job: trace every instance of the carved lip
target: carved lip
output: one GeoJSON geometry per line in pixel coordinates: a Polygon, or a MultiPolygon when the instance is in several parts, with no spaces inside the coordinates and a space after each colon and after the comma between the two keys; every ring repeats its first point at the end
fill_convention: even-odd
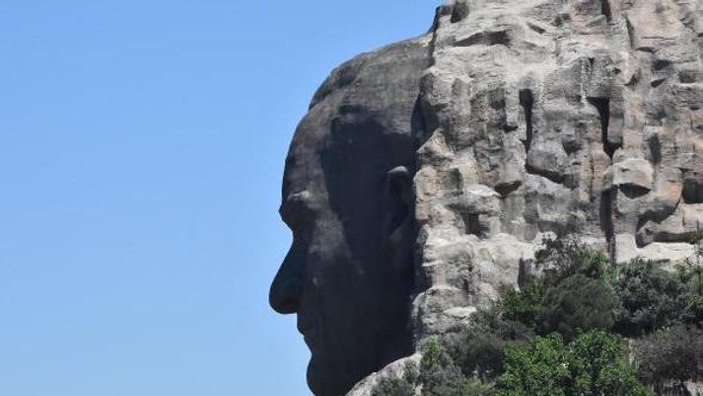
{"type": "Polygon", "coordinates": [[[298,331],[302,334],[307,345],[310,346],[315,342],[316,338],[316,334],[315,327],[312,321],[306,316],[298,312],[297,317],[297,327],[298,331]]]}

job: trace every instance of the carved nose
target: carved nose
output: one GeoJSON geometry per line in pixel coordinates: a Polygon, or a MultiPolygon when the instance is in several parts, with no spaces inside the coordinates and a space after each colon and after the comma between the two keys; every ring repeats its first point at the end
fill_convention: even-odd
{"type": "Polygon", "coordinates": [[[302,288],[301,282],[295,279],[287,279],[280,277],[277,275],[272,284],[269,295],[269,302],[272,308],[277,312],[283,314],[289,314],[297,312],[299,307],[299,298],[302,288]]]}
{"type": "Polygon", "coordinates": [[[292,246],[277,273],[272,283],[269,294],[269,305],[277,312],[283,314],[289,314],[297,312],[299,308],[303,284],[303,271],[304,263],[302,259],[304,252],[304,247],[294,241],[292,246]]]}

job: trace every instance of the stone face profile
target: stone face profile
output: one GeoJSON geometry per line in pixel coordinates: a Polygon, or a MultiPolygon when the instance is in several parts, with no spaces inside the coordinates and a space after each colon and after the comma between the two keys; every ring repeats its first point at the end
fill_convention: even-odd
{"type": "Polygon", "coordinates": [[[415,240],[414,199],[412,184],[416,154],[423,131],[417,100],[419,92],[419,78],[427,59],[426,41],[420,39],[397,44],[379,52],[361,56],[337,69],[316,93],[309,112],[297,129],[286,161],[281,216],[293,231],[293,243],[271,287],[270,303],[277,312],[298,314],[298,328],[303,335],[312,355],[308,370],[308,382],[315,395],[339,395],[350,389],[362,377],[411,352],[413,343],[409,323],[409,303],[413,285],[413,248],[415,240]]]}
{"type": "MultiPolygon", "coordinates": [[[[298,326],[313,354],[307,374],[311,389],[318,395],[344,394],[364,377],[401,358],[413,354],[418,341],[426,336],[450,332],[466,323],[473,311],[497,298],[500,286],[517,284],[518,273],[529,265],[543,237],[570,232],[620,263],[636,257],[671,262],[692,254],[691,238],[703,221],[703,0],[638,0],[467,0],[438,8],[431,30],[423,36],[356,57],[335,70],[314,96],[310,109],[295,133],[286,163],[281,214],[294,233],[293,244],[272,285],[269,302],[277,312],[298,314],[298,326]]],[[[368,380],[357,386],[351,394],[368,394],[368,380]]]]}

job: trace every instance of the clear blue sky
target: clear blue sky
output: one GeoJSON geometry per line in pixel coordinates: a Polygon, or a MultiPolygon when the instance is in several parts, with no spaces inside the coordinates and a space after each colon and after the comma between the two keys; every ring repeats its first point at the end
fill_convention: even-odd
{"type": "Polygon", "coordinates": [[[289,140],[313,92],[333,67],[357,53],[422,33],[430,26],[437,0],[276,1],[91,0],[4,0],[0,1],[0,347],[0,396],[123,396],[308,395],[304,377],[308,354],[292,318],[276,315],[267,305],[268,287],[291,237],[277,216],[283,163],[289,140]]]}

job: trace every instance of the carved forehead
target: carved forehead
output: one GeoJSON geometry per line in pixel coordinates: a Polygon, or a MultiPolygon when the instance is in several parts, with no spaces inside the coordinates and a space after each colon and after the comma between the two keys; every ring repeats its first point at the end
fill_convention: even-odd
{"type": "MultiPolygon", "coordinates": [[[[371,53],[363,54],[336,68],[314,95],[309,111],[297,128],[287,157],[283,191],[284,196],[303,190],[312,190],[323,193],[323,156],[331,150],[352,152],[362,148],[369,154],[369,148],[362,145],[377,144],[379,149],[372,153],[376,156],[388,156],[387,162],[405,163],[413,156],[416,145],[412,142],[421,133],[418,122],[414,122],[420,77],[427,64],[428,40],[424,37],[392,45],[371,53]]],[[[387,161],[376,161],[381,167],[387,161]]],[[[354,164],[347,164],[354,171],[354,164]]],[[[364,157],[356,160],[364,162],[364,157]]]]}

